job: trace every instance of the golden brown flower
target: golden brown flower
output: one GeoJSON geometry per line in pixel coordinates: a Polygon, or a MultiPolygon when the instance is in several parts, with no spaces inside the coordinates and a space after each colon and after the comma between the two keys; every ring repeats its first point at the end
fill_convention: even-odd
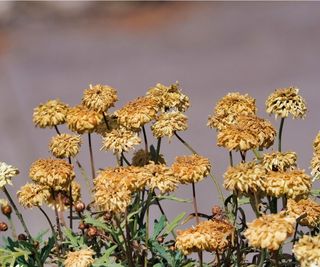
{"type": "Polygon", "coordinates": [[[141,143],[141,139],[136,132],[134,132],[123,127],[121,127],[121,128],[113,130],[104,137],[103,138],[103,145],[101,149],[102,150],[111,150],[115,153],[127,152],[128,151],[135,148],[133,147],[141,143]]]}
{"type": "Polygon", "coordinates": [[[171,168],[169,168],[163,164],[155,164],[152,161],[147,165],[144,167],[151,172],[152,176],[150,180],[148,182],[148,186],[152,189],[159,189],[161,194],[162,194],[174,191],[176,189],[178,182],[171,168]]]}
{"type": "Polygon", "coordinates": [[[88,108],[100,113],[107,111],[109,108],[114,106],[114,104],[118,99],[117,95],[117,91],[113,88],[107,85],[104,85],[98,84],[94,86],[90,85],[90,88],[85,90],[83,96],[82,100],[82,104],[88,108]]]}
{"type": "Polygon", "coordinates": [[[293,217],[297,218],[305,214],[306,217],[301,218],[301,219],[299,223],[304,226],[315,227],[320,223],[320,205],[314,201],[310,199],[303,199],[296,201],[292,199],[288,199],[287,206],[287,210],[289,215],[293,217]]]}
{"type": "Polygon", "coordinates": [[[267,173],[265,183],[266,181],[266,191],[267,195],[277,197],[285,196],[289,198],[294,198],[294,199],[302,197],[308,195],[310,191],[311,187],[311,178],[302,170],[296,169],[290,171],[282,172],[276,171],[278,172],[271,171],[267,173]]]}
{"type": "Polygon", "coordinates": [[[67,114],[67,116],[66,121],[70,130],[79,134],[82,134],[86,132],[90,133],[94,131],[94,130],[100,123],[102,121],[103,115],[82,105],[77,105],[77,106],[70,108],[67,114]]]}
{"type": "Polygon", "coordinates": [[[175,161],[171,167],[174,174],[177,179],[181,184],[194,183],[201,181],[204,177],[208,176],[209,172],[210,172],[211,166],[209,159],[201,156],[200,155],[192,154],[194,155],[176,157],[175,161]]]}
{"type": "Polygon", "coordinates": [[[320,266],[320,237],[319,235],[315,236],[304,235],[294,246],[293,248],[293,252],[296,258],[300,263],[302,267],[315,267],[320,266]]]}
{"type": "Polygon", "coordinates": [[[45,103],[46,104],[41,104],[34,109],[33,116],[33,121],[35,125],[41,128],[43,128],[47,127],[51,128],[54,126],[65,123],[66,117],[68,110],[68,106],[57,99],[58,100],[50,100],[45,103]]]}
{"type": "Polygon", "coordinates": [[[266,171],[261,164],[254,162],[248,162],[246,163],[241,163],[233,167],[229,167],[224,176],[224,187],[228,190],[232,191],[236,191],[240,193],[247,193],[261,191],[265,191],[265,181],[266,171]]]}
{"type": "Polygon", "coordinates": [[[219,100],[214,110],[212,115],[209,117],[207,125],[211,128],[216,128],[220,131],[228,125],[236,123],[236,117],[240,115],[255,115],[257,110],[254,98],[250,97],[248,94],[242,95],[238,92],[233,93],[229,93],[225,96],[219,100]]]}
{"type": "Polygon", "coordinates": [[[11,179],[19,174],[19,170],[15,167],[4,162],[0,162],[0,188],[1,188],[8,184],[12,185],[11,179]]]}
{"type": "Polygon", "coordinates": [[[69,251],[66,256],[66,258],[64,262],[64,266],[67,267],[90,267],[94,262],[93,255],[94,257],[95,252],[90,248],[83,248],[83,249],[76,251],[69,251]]]}
{"type": "Polygon", "coordinates": [[[173,136],[174,132],[179,131],[183,131],[187,130],[188,127],[187,122],[187,116],[186,116],[182,113],[178,111],[172,111],[170,112],[164,113],[157,117],[156,122],[151,126],[153,135],[157,138],[165,137],[166,136],[170,138],[173,136]]]}
{"type": "Polygon", "coordinates": [[[39,159],[32,164],[30,168],[29,175],[32,179],[35,182],[48,187],[56,191],[65,190],[74,178],[75,174],[73,170],[73,166],[65,161],[60,159],[39,159]]]}
{"type": "Polygon", "coordinates": [[[118,118],[118,122],[125,127],[131,130],[139,131],[141,127],[155,118],[159,108],[156,100],[150,97],[140,97],[130,102],[120,109],[115,112],[115,114],[118,118]]]}
{"type": "Polygon", "coordinates": [[[74,157],[79,153],[80,149],[81,142],[81,138],[79,135],[75,135],[67,134],[63,133],[65,134],[60,134],[53,137],[52,138],[49,144],[49,148],[53,155],[57,158],[63,158],[74,157]]]}
{"type": "Polygon", "coordinates": [[[244,233],[245,237],[249,240],[249,245],[256,248],[267,249],[271,251],[275,251],[278,250],[285,240],[294,233],[295,218],[288,217],[283,214],[270,214],[268,215],[264,215],[254,220],[250,223],[248,223],[248,229],[244,233]]]}
{"type": "Polygon", "coordinates": [[[320,177],[320,153],[313,153],[313,156],[311,162],[311,175],[313,176],[312,181],[318,180],[320,177]]]}
{"type": "Polygon", "coordinates": [[[119,128],[118,120],[116,116],[111,114],[107,114],[106,116],[105,114],[105,121],[104,119],[98,124],[94,130],[94,132],[104,137],[113,130],[119,128]]]}
{"type": "Polygon", "coordinates": [[[299,94],[299,89],[295,87],[290,87],[286,88],[281,88],[277,89],[267,98],[266,103],[266,108],[267,113],[271,114],[275,114],[275,117],[279,116],[282,118],[286,118],[290,114],[295,118],[301,118],[305,117],[307,110],[305,101],[299,94]]]}
{"type": "Polygon", "coordinates": [[[182,112],[186,111],[190,105],[190,102],[189,97],[182,93],[182,92],[178,83],[178,82],[169,86],[166,86],[160,83],[156,84],[156,86],[151,88],[147,91],[147,96],[149,96],[155,99],[160,107],[162,111],[167,111],[167,110],[172,108],[182,112]]]}
{"type": "Polygon", "coordinates": [[[193,252],[197,252],[205,250],[210,252],[217,251],[221,252],[231,245],[232,239],[234,232],[234,226],[228,222],[224,220],[207,220],[200,223],[194,227],[184,230],[177,231],[176,246],[178,250],[182,251],[182,253],[186,255],[193,252]]]}
{"type": "Polygon", "coordinates": [[[294,152],[273,152],[271,153],[267,153],[263,155],[262,164],[266,169],[268,171],[283,171],[290,170],[294,169],[297,165],[297,154],[294,152]]]}
{"type": "MultiPolygon", "coordinates": [[[[141,149],[137,151],[133,154],[132,161],[132,165],[135,166],[139,166],[141,167],[146,165],[150,162],[148,161],[152,161],[151,156],[151,152],[148,152],[146,153],[145,149],[141,149]]],[[[158,159],[158,163],[165,164],[166,164],[165,160],[162,154],[160,154],[158,159]]],[[[153,160],[155,160],[154,158],[153,160]]]]}
{"type": "Polygon", "coordinates": [[[47,201],[50,196],[49,188],[45,186],[37,184],[27,183],[27,184],[21,187],[17,194],[20,205],[26,208],[31,208],[36,206],[40,206],[45,203],[47,203],[47,201]]]}
{"type": "Polygon", "coordinates": [[[314,140],[313,145],[314,152],[318,154],[320,153],[320,132],[319,132],[314,140]]]}
{"type": "Polygon", "coordinates": [[[260,148],[266,148],[270,147],[273,143],[276,135],[276,132],[271,123],[263,119],[259,118],[255,116],[246,116],[242,115],[238,116],[235,123],[227,126],[221,130],[218,134],[218,145],[226,148],[230,150],[235,150],[246,151],[251,149],[260,148]]]}

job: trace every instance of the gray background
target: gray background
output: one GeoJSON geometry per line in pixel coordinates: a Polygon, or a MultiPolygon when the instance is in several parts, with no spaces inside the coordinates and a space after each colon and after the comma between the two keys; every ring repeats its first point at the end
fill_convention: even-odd
{"type": "MultiPolygon", "coordinates": [[[[41,157],[48,157],[48,141],[55,131],[48,129],[35,129],[32,120],[32,113],[35,106],[50,99],[60,98],[64,102],[74,105],[80,102],[83,90],[91,83],[108,84],[118,89],[119,100],[117,107],[121,106],[129,100],[144,94],[148,88],[159,82],[169,84],[178,80],[186,94],[190,96],[192,105],[187,114],[189,118],[189,131],[180,134],[201,154],[210,158],[215,176],[222,182],[222,175],[228,164],[228,152],[216,147],[216,132],[206,127],[207,118],[219,98],[232,91],[248,93],[257,99],[258,115],[267,118],[264,105],[265,99],[275,88],[293,85],[301,88],[300,94],[306,99],[309,111],[305,120],[290,120],[285,121],[283,149],[296,151],[299,156],[299,166],[308,170],[312,152],[312,142],[320,128],[319,113],[320,20],[320,3],[312,2],[267,2],[141,3],[76,2],[62,3],[23,3],[1,2],[0,7],[1,16],[0,39],[0,124],[0,160],[16,166],[22,171],[14,180],[14,186],[8,189],[12,194],[28,181],[28,170],[31,163],[41,157]]],[[[201,212],[210,213],[212,205],[218,204],[217,192],[211,180],[207,179],[197,184],[198,200],[201,212]]],[[[167,163],[171,164],[175,156],[189,153],[174,137],[172,142],[163,141],[162,151],[167,157],[167,163]]],[[[48,225],[38,211],[22,210],[33,234],[48,225]]],[[[95,136],[94,141],[96,166],[102,168],[113,165],[115,161],[110,153],[100,152],[101,140],[95,136]]],[[[170,218],[183,211],[191,211],[191,204],[174,204],[164,205],[170,218]]],[[[89,172],[87,139],[83,139],[83,150],[79,158],[89,172]]],[[[191,187],[181,186],[175,194],[180,197],[190,197],[191,187]]],[[[270,117],[278,129],[279,122],[270,117]]],[[[78,181],[84,181],[79,174],[78,181]]],[[[84,200],[89,199],[84,192],[84,200]]],[[[153,215],[159,214],[155,208],[153,215]]],[[[1,214],[0,220],[5,220],[1,214]]]]}

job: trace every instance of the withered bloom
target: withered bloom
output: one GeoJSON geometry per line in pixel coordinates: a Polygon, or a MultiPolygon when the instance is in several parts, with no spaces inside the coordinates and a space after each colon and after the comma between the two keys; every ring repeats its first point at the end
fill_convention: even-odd
{"type": "Polygon", "coordinates": [[[11,179],[19,174],[19,170],[15,167],[4,162],[0,162],[0,188],[8,184],[12,185],[11,179]]]}
{"type": "Polygon", "coordinates": [[[95,252],[90,248],[83,248],[83,249],[76,251],[69,251],[66,256],[66,258],[64,262],[64,266],[67,267],[91,267],[94,262],[93,255],[94,257],[95,252]]]}
{"type": "MultiPolygon", "coordinates": [[[[139,166],[141,167],[147,165],[151,159],[151,152],[148,152],[146,153],[145,149],[140,149],[134,153],[132,159],[132,165],[135,166],[139,166]]],[[[158,163],[165,164],[166,164],[166,162],[163,155],[161,154],[160,154],[158,159],[158,163]]]]}
{"type": "Polygon", "coordinates": [[[21,187],[17,194],[20,205],[26,208],[30,208],[43,205],[45,203],[47,203],[47,201],[50,196],[49,188],[48,187],[37,184],[27,183],[27,184],[21,187]]]}
{"type": "Polygon", "coordinates": [[[283,171],[290,170],[294,169],[297,165],[297,154],[294,152],[274,152],[270,153],[266,153],[263,155],[262,164],[266,169],[268,171],[283,171]]]}
{"type": "Polygon", "coordinates": [[[294,255],[301,265],[301,267],[315,267],[320,266],[320,236],[313,236],[305,235],[301,238],[300,238],[298,242],[294,245],[293,250],[294,255]]]}
{"type": "Polygon", "coordinates": [[[63,134],[57,135],[53,137],[52,138],[49,144],[49,148],[53,155],[57,158],[63,158],[74,157],[79,153],[80,149],[81,142],[81,138],[79,135],[75,135],[67,134],[63,134]]]}

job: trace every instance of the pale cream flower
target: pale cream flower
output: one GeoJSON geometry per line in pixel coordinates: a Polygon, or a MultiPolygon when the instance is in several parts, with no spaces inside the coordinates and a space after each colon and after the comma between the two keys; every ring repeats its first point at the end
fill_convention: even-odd
{"type": "Polygon", "coordinates": [[[9,165],[8,164],[4,162],[0,162],[0,188],[1,188],[8,184],[11,185],[12,185],[12,183],[11,179],[19,174],[19,171],[16,167],[9,165]]]}
{"type": "Polygon", "coordinates": [[[52,138],[49,144],[49,148],[53,155],[57,158],[63,158],[74,157],[79,153],[80,149],[81,141],[81,137],[78,135],[74,135],[68,134],[62,133],[64,134],[60,134],[53,137],[52,138]]]}
{"type": "Polygon", "coordinates": [[[294,255],[301,265],[301,267],[316,267],[320,266],[320,235],[314,236],[305,235],[301,238],[300,238],[298,242],[294,245],[293,250],[294,255]]]}
{"type": "Polygon", "coordinates": [[[64,262],[64,266],[67,267],[90,267],[94,262],[94,258],[92,257],[96,254],[95,253],[91,248],[83,248],[83,249],[76,251],[69,251],[66,256],[66,258],[64,262]]]}
{"type": "Polygon", "coordinates": [[[43,204],[47,202],[50,196],[49,188],[45,186],[37,184],[27,183],[27,184],[21,187],[17,194],[20,205],[26,208],[30,208],[43,205],[43,204]]]}

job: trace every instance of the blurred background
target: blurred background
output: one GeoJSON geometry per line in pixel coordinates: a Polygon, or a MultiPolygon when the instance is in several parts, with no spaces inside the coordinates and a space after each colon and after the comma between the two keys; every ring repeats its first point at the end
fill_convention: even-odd
{"type": "MultiPolygon", "coordinates": [[[[228,152],[216,146],[216,132],[206,127],[207,119],[217,100],[229,92],[236,91],[249,94],[257,99],[258,115],[270,119],[278,129],[279,123],[265,113],[264,101],[275,88],[294,85],[301,88],[300,94],[306,99],[309,111],[305,120],[285,120],[283,149],[296,151],[299,156],[299,166],[309,171],[313,140],[320,129],[319,109],[320,99],[319,85],[320,81],[320,3],[314,2],[0,2],[0,148],[0,160],[18,167],[22,173],[14,179],[14,186],[7,189],[13,194],[28,181],[28,170],[31,163],[41,157],[48,157],[48,141],[56,133],[49,129],[36,129],[32,122],[33,108],[49,99],[59,98],[64,102],[74,105],[80,103],[83,91],[90,84],[108,84],[117,89],[119,98],[116,108],[120,107],[128,101],[144,93],[158,82],[169,84],[179,80],[185,94],[190,95],[192,106],[187,112],[189,119],[189,131],[180,134],[201,154],[210,158],[215,175],[222,184],[222,176],[228,165],[228,152]]],[[[197,185],[199,211],[210,214],[212,205],[220,203],[212,180],[208,178],[197,185]]],[[[176,155],[190,154],[174,137],[170,144],[166,139],[162,142],[162,153],[166,155],[167,163],[171,164],[176,155]]],[[[101,140],[97,135],[94,140],[96,168],[102,168],[116,164],[112,153],[100,152],[101,140]]],[[[34,234],[47,225],[38,210],[22,210],[31,229],[34,234]]],[[[164,207],[170,219],[182,211],[192,211],[192,204],[169,204],[164,207]]],[[[88,143],[85,137],[79,159],[89,171],[88,143]]],[[[191,198],[191,187],[183,186],[177,191],[176,196],[191,198]]],[[[84,182],[78,171],[77,181],[84,182]]],[[[153,216],[158,216],[158,209],[153,209],[153,216]]],[[[150,142],[155,142],[149,132],[150,142]]],[[[89,199],[84,192],[84,201],[89,199]]],[[[6,219],[0,214],[0,220],[6,219]]],[[[62,126],[61,131],[68,131],[62,126]]]]}

